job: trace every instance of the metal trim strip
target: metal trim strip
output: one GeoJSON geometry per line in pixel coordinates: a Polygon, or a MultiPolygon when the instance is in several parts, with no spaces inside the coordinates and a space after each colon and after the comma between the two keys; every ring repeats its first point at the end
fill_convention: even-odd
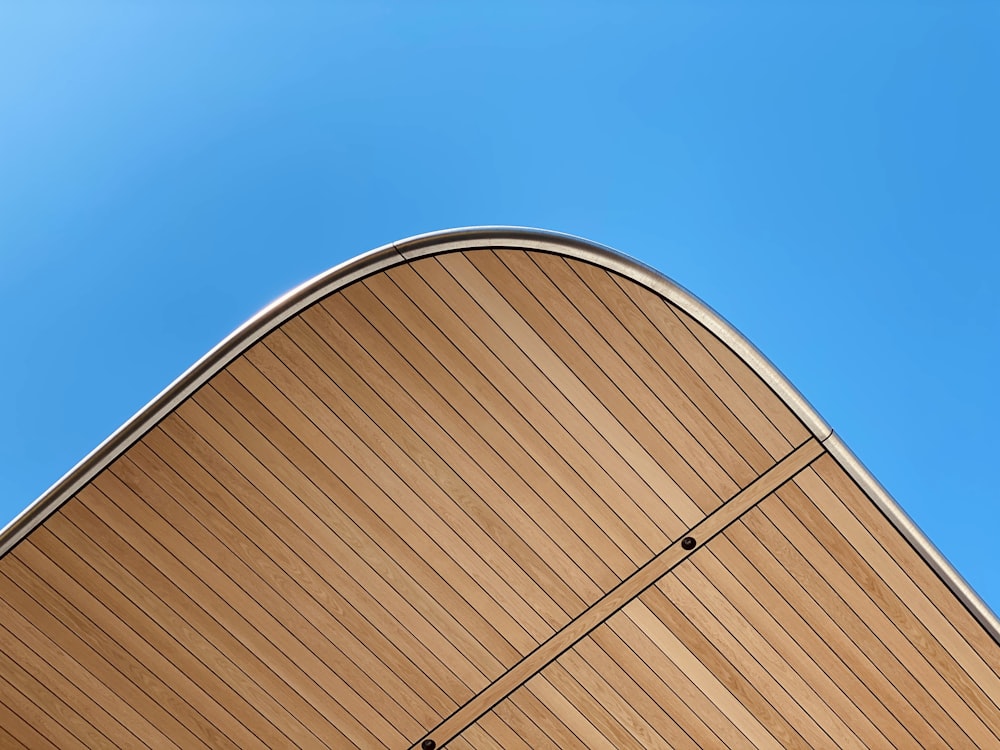
{"type": "Polygon", "coordinates": [[[314,277],[271,303],[206,354],[112,434],[0,531],[0,558],[186,398],[258,340],[318,300],[367,275],[426,256],[475,248],[510,248],[551,252],[598,265],[632,280],[656,292],[695,318],[741,357],[770,386],[846,470],[999,644],[1000,622],[996,616],[806,400],[761,352],[712,308],[663,274],[609,247],[571,235],[526,227],[482,226],[444,230],[418,235],[376,248],[314,277]]]}

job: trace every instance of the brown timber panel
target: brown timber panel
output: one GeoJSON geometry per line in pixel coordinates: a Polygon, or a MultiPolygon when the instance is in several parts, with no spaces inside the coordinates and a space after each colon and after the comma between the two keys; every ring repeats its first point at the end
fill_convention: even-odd
{"type": "Polygon", "coordinates": [[[864,513],[861,493],[843,470],[831,461],[824,461],[813,471],[805,472],[795,483],[812,501],[794,510],[808,521],[810,530],[856,585],[842,584],[838,592],[870,622],[877,623],[880,638],[902,660],[915,679],[926,687],[944,711],[981,747],[1000,741],[1000,710],[995,702],[1000,694],[1000,682],[992,666],[1000,655],[1000,646],[981,653],[958,633],[950,618],[972,622],[972,616],[955,602],[954,595],[941,584],[922,591],[895,557],[878,541],[883,538],[906,558],[910,557],[901,538],[891,539],[889,522],[869,513],[875,528],[866,527],[845,501],[864,513]],[[951,617],[943,617],[941,608],[949,609],[951,617]]]}
{"type": "Polygon", "coordinates": [[[672,538],[662,530],[672,526],[680,531],[705,515],[638,441],[632,430],[622,424],[570,367],[559,359],[548,344],[482,276],[474,271],[455,277],[445,264],[462,257],[453,255],[413,263],[407,269],[418,275],[452,310],[451,319],[467,324],[488,349],[532,392],[543,394],[543,402],[563,420],[571,420],[579,435],[590,435],[589,449],[606,459],[605,466],[621,466],[613,475],[628,497],[622,505],[634,504],[640,513],[632,518],[636,529],[643,531],[654,550],[664,547],[672,538]]]}
{"type": "Polygon", "coordinates": [[[622,490],[606,480],[607,476],[594,460],[516,379],[500,382],[499,364],[458,348],[475,346],[476,340],[460,328],[452,338],[441,333],[425,314],[388,279],[379,276],[357,285],[323,305],[338,319],[351,313],[331,306],[343,297],[356,311],[361,310],[380,335],[373,341],[380,344],[384,340],[400,354],[406,366],[417,372],[448,401],[490,442],[509,465],[516,468],[549,504],[571,521],[577,534],[595,550],[620,580],[648,557],[651,552],[613,509],[613,500],[622,490]],[[606,486],[607,498],[600,495],[606,486]],[[453,338],[468,335],[468,340],[453,338]]]}
{"type": "MultiPolygon", "coordinates": [[[[766,468],[771,462],[753,437],[745,431],[716,393],[699,381],[691,381],[686,377],[689,367],[672,344],[653,324],[607,271],[584,263],[549,255],[506,252],[500,256],[539,293],[543,293],[547,306],[552,298],[560,305],[561,319],[580,317],[595,330],[611,361],[620,358],[634,374],[626,377],[630,380],[638,379],[639,394],[643,384],[648,384],[648,414],[664,420],[676,419],[677,429],[670,420],[663,422],[693,466],[697,466],[722,499],[731,494],[733,484],[741,485],[751,480],[756,472],[730,441],[736,433],[749,440],[744,450],[759,458],[758,470],[766,468]]],[[[621,284],[628,284],[630,293],[655,309],[669,305],[664,300],[621,279],[621,284]]]]}
{"type": "MultiPolygon", "coordinates": [[[[232,498],[225,499],[226,490],[209,475],[192,468],[189,474],[193,484],[219,498],[212,506],[186,508],[169,499],[161,499],[156,506],[168,515],[186,542],[179,540],[176,546],[189,566],[208,567],[210,578],[225,601],[239,604],[240,615],[252,622],[260,633],[271,635],[294,663],[327,691],[336,686],[335,695],[351,698],[351,689],[369,691],[380,699],[375,705],[384,713],[389,712],[396,721],[405,722],[408,714],[422,717],[415,720],[421,722],[434,715],[424,700],[413,692],[324,607],[315,599],[309,598],[303,579],[317,580],[315,571],[293,557],[291,551],[256,519],[240,521],[245,512],[232,498]],[[270,556],[260,555],[260,548],[240,532],[242,528],[260,543],[269,544],[270,556]],[[203,552],[206,548],[216,550],[208,564],[203,552]],[[232,507],[232,515],[218,512],[232,507]],[[280,568],[275,560],[281,560],[287,568],[280,568]],[[214,572],[215,565],[225,576],[214,572]],[[261,537],[252,533],[259,529],[261,537]]],[[[159,435],[155,445],[171,466],[183,465],[184,459],[176,457],[180,447],[159,435]]],[[[331,699],[320,696],[320,702],[325,704],[331,699]]],[[[427,695],[427,701],[433,701],[437,695],[427,695]]]]}
{"type": "MultiPolygon", "coordinates": [[[[640,536],[643,546],[634,559],[641,564],[686,528],[675,512],[665,505],[645,479],[615,450],[597,427],[551,381],[455,283],[434,257],[422,263],[398,268],[380,278],[393,282],[420,308],[426,311],[447,342],[464,359],[467,355],[498,388],[512,408],[543,429],[543,438],[568,459],[573,469],[581,474],[620,519],[615,526],[624,525],[630,534],[640,536]],[[436,291],[417,271],[443,287],[436,291]],[[659,505],[660,512],[653,511],[656,521],[646,512],[659,505]],[[447,304],[437,293],[447,296],[447,304]]],[[[612,429],[611,420],[598,408],[602,426],[612,429]]],[[[399,297],[398,292],[385,295],[395,302],[399,297]]],[[[441,340],[435,335],[431,341],[436,344],[441,340]]]]}
{"type": "Polygon", "coordinates": [[[798,418],[752,369],[693,318],[644,287],[591,264],[540,252],[485,250],[423,258],[354,283],[285,323],[227,366],[7,555],[0,566],[0,744],[65,745],[408,747],[432,726],[460,732],[455,748],[677,747],[988,747],[1000,743],[1000,649],[844,472],[827,456],[785,483],[823,451],[798,418]],[[692,555],[676,543],[692,526],[699,545],[692,555]]]}
{"type": "Polygon", "coordinates": [[[823,667],[896,746],[932,746],[948,739],[950,746],[972,745],[953,717],[942,710],[921,680],[914,677],[914,665],[900,639],[892,637],[891,626],[877,608],[851,596],[859,584],[844,571],[831,552],[818,542],[810,528],[810,501],[792,484],[779,491],[780,502],[762,507],[762,514],[746,520],[746,529],[733,532],[741,538],[740,548],[754,566],[770,571],[769,580],[786,602],[794,602],[795,610],[819,636],[808,635],[807,648],[815,657],[822,656],[823,667]]]}
{"type": "Polygon", "coordinates": [[[737,489],[736,485],[655,394],[661,383],[640,378],[630,365],[632,351],[614,350],[602,333],[603,328],[614,325],[616,340],[625,348],[627,333],[620,322],[605,309],[590,315],[577,309],[570,300],[587,290],[572,288],[567,290],[544,275],[527,254],[510,252],[498,253],[483,252],[465,255],[451,255],[441,258],[442,264],[495,320],[504,320],[506,333],[519,343],[529,336],[524,326],[535,332],[557,356],[563,367],[568,368],[638,441],[656,462],[660,464],[685,495],[695,501],[703,514],[709,512],[737,489]],[[699,474],[698,469],[707,474],[708,481],[699,474]]]}
{"type": "MultiPolygon", "coordinates": [[[[690,627],[709,638],[719,656],[755,688],[751,699],[759,716],[774,710],[781,711],[777,723],[787,722],[782,731],[788,733],[782,744],[804,740],[806,746],[862,747],[885,744],[885,737],[862,716],[858,717],[849,695],[830,673],[836,669],[816,656],[817,652],[802,646],[803,641],[815,649],[822,644],[812,642],[810,629],[790,611],[777,615],[784,602],[767,584],[767,576],[757,575],[751,585],[745,577],[755,575],[743,554],[744,545],[732,542],[743,526],[739,522],[711,543],[708,550],[659,587],[667,598],[655,601],[672,617],[676,627],[690,627]]],[[[745,523],[773,501],[769,499],[742,518],[745,523]]]]}
{"type": "Polygon", "coordinates": [[[751,463],[756,468],[767,463],[767,458],[753,445],[758,442],[772,458],[780,457],[787,450],[787,446],[799,443],[809,433],[803,423],[770,387],[735,353],[700,323],[675,305],[665,302],[654,293],[624,278],[596,268],[593,273],[605,273],[630,297],[635,305],[660,332],[664,340],[678,353],[685,363],[677,363],[680,380],[690,387],[710,388],[744,427],[731,424],[722,409],[713,410],[713,416],[732,427],[725,434],[744,435],[739,444],[751,451],[751,463]]]}
{"type": "Polygon", "coordinates": [[[213,728],[151,670],[150,666],[139,661],[133,654],[111,639],[32,571],[9,555],[4,562],[6,600],[40,627],[45,627],[68,652],[118,690],[119,695],[126,696],[156,725],[163,727],[165,733],[187,747],[209,746],[204,742],[213,737],[213,728]]]}
{"type": "Polygon", "coordinates": [[[44,683],[51,689],[57,685],[73,705],[82,706],[87,716],[96,717],[109,738],[114,737],[116,742],[126,745],[133,745],[137,742],[164,747],[168,745],[176,746],[170,739],[153,727],[148,720],[119,695],[109,690],[99,678],[85,669],[61,646],[18,611],[4,602],[0,602],[0,647],[8,653],[22,655],[21,663],[37,661],[50,677],[44,683]]]}
{"type": "Polygon", "coordinates": [[[535,724],[555,734],[553,746],[566,748],[739,747],[780,748],[781,744],[765,728],[702,663],[701,643],[691,648],[681,640],[642,602],[655,588],[627,606],[518,689],[472,727],[483,727],[496,720],[508,702],[518,707],[535,724]]]}

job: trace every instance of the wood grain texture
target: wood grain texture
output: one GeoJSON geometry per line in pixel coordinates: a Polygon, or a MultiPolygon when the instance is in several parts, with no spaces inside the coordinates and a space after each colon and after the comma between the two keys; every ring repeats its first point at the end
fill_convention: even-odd
{"type": "Polygon", "coordinates": [[[485,240],[480,248],[449,245],[412,260],[362,274],[253,341],[105,465],[0,561],[0,747],[301,747],[416,748],[425,737],[452,748],[628,748],[989,747],[1000,744],[1000,648],[820,443],[764,377],[704,324],[705,310],[685,309],[627,276],[620,258],[602,266],[547,245],[535,251],[485,240]]]}

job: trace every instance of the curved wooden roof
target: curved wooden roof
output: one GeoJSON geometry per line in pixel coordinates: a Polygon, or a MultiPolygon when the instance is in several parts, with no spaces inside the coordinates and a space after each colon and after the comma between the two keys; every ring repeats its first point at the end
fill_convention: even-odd
{"type": "Polygon", "coordinates": [[[727,324],[672,282],[620,255],[579,239],[531,230],[484,228],[427,235],[378,249],[319,277],[276,303],[208,355],[0,534],[0,746],[520,748],[557,747],[990,747],[1000,745],[1000,630],[996,619],[787,382],[727,324]]]}

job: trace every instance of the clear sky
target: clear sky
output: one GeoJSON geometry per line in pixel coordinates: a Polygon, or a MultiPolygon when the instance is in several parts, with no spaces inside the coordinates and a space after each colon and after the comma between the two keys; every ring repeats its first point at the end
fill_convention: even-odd
{"type": "Polygon", "coordinates": [[[805,395],[991,606],[1000,610],[1000,495],[997,491],[1000,341],[1000,3],[940,2],[360,2],[116,2],[4,4],[0,12],[0,305],[5,337],[0,382],[0,525],[8,521],[229,332],[274,298],[317,273],[373,247],[423,231],[473,224],[517,224],[560,230],[611,245],[659,269],[714,307],[763,351],[805,395]]]}

